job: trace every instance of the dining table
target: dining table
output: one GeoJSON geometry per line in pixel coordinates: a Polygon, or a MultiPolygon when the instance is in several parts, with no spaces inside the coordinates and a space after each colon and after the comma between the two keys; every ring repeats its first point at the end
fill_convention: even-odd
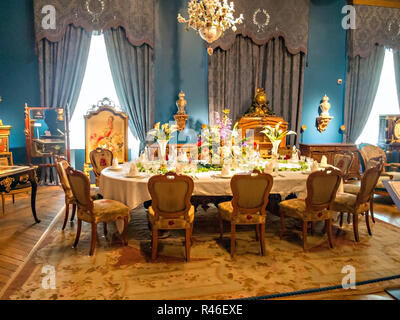
{"type": "MultiPolygon", "coordinates": [[[[132,178],[128,176],[128,172],[124,169],[114,170],[110,167],[102,171],[100,179],[99,191],[105,199],[117,200],[125,204],[132,210],[143,204],[143,203],[152,199],[148,190],[148,181],[151,175],[147,173],[141,173],[136,177],[132,178]]],[[[231,177],[222,177],[220,172],[210,172],[191,173],[187,175],[192,176],[194,183],[193,197],[225,197],[233,196],[230,185],[231,177]]],[[[284,199],[291,194],[295,194],[300,198],[305,198],[307,194],[307,190],[306,181],[311,171],[281,171],[272,173],[273,179],[273,184],[271,194],[279,194],[284,199]]],[[[247,173],[239,171],[233,174],[247,173]]],[[[343,188],[342,183],[339,192],[343,188]]]]}

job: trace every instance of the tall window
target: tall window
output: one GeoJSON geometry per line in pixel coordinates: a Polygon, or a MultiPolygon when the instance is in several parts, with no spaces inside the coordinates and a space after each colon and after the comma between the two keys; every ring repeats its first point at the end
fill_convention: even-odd
{"type": "Polygon", "coordinates": [[[378,143],[379,129],[379,116],[386,114],[399,114],[400,110],[397,96],[397,92],[395,78],[394,60],[392,50],[386,50],[384,63],[377,93],[371,113],[362,133],[356,142],[357,144],[362,143],[368,143],[376,145],[378,143]]]}
{"type": "MultiPolygon", "coordinates": [[[[79,98],[70,123],[70,133],[71,149],[85,149],[85,139],[81,138],[85,136],[84,125],[84,116],[91,106],[106,97],[114,101],[116,105],[120,106],[120,103],[115,89],[107,55],[104,36],[102,35],[92,37],[87,66],[79,98]]],[[[138,154],[139,142],[129,129],[129,148],[131,149],[132,155],[138,154]]]]}

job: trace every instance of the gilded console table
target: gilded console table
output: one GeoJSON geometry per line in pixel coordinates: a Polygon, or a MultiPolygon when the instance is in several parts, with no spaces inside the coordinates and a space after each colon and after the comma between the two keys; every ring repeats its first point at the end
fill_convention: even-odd
{"type": "Polygon", "coordinates": [[[0,166],[0,193],[8,194],[19,187],[25,185],[29,182],[31,186],[31,207],[33,216],[36,223],[40,223],[40,221],[37,217],[36,211],[36,207],[37,179],[36,171],[37,167],[19,166],[0,166]]]}

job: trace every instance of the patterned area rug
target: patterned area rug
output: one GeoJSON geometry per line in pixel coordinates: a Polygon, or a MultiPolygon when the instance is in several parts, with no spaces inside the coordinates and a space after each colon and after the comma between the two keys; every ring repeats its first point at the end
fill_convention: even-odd
{"type": "MultiPolygon", "coordinates": [[[[334,226],[335,248],[330,250],[325,236],[322,232],[323,225],[317,224],[315,234],[308,237],[308,251],[303,253],[300,223],[295,220],[287,219],[288,231],[284,240],[279,240],[280,222],[279,217],[269,214],[266,229],[266,256],[260,256],[260,249],[253,227],[237,227],[237,256],[233,261],[229,253],[230,239],[227,225],[224,240],[219,242],[217,210],[213,207],[206,212],[200,209],[196,214],[190,264],[184,261],[184,231],[175,231],[166,239],[159,240],[159,259],[155,263],[150,262],[150,234],[145,210],[141,208],[132,212],[128,232],[129,246],[123,247],[114,226],[110,226],[108,237],[99,236],[94,257],[88,257],[90,242],[90,225],[84,224],[78,249],[72,249],[76,225],[67,226],[65,233],[61,231],[62,216],[5,292],[1,299],[235,299],[340,285],[344,276],[342,268],[351,264],[356,270],[356,282],[400,274],[400,254],[399,229],[380,221],[373,225],[373,237],[368,236],[364,219],[360,219],[360,243],[355,244],[351,225],[345,225],[342,231],[334,226]],[[56,289],[43,289],[42,282],[45,276],[42,272],[44,266],[51,266],[55,268],[56,289]]],[[[392,280],[358,287],[354,290],[339,290],[315,294],[311,298],[325,298],[337,295],[365,294],[381,291],[385,288],[399,285],[400,281],[392,280]]],[[[102,235],[102,225],[98,232],[102,235]]]]}

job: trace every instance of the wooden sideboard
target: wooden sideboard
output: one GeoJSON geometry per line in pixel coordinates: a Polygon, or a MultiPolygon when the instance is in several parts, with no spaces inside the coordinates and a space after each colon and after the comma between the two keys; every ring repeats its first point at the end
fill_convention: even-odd
{"type": "Polygon", "coordinates": [[[345,151],[353,153],[353,163],[351,168],[349,172],[348,178],[360,178],[360,160],[358,148],[355,144],[343,144],[337,143],[339,144],[300,144],[301,155],[312,158],[320,162],[323,155],[327,157],[328,164],[333,164],[335,154],[340,153],[345,151]]]}
{"type": "MultiPolygon", "coordinates": [[[[244,140],[247,134],[247,130],[251,129],[254,130],[254,140],[259,146],[259,150],[261,157],[265,158],[269,156],[270,150],[272,149],[272,145],[268,138],[267,138],[265,134],[261,133],[267,125],[274,127],[281,121],[281,125],[280,129],[284,131],[288,129],[288,123],[284,121],[284,119],[280,117],[271,116],[265,117],[251,117],[245,116],[240,119],[238,126],[239,129],[242,129],[242,135],[244,140]]],[[[286,148],[286,138],[283,138],[279,148],[286,148]]]]}

